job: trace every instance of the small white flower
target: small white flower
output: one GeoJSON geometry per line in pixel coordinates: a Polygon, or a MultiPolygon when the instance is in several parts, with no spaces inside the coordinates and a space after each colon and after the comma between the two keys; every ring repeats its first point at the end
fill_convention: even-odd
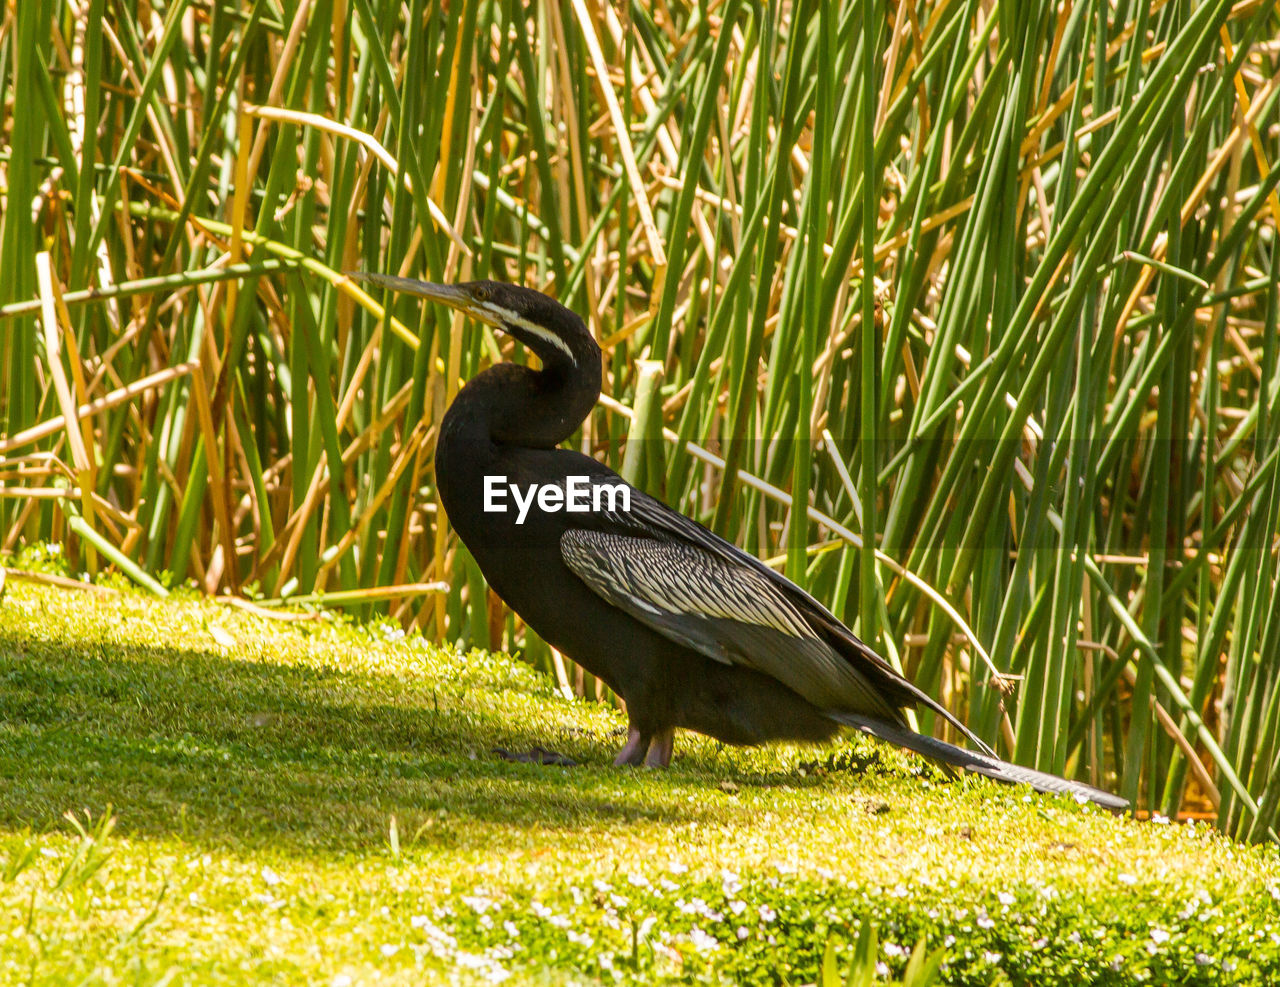
{"type": "Polygon", "coordinates": [[[1152,941],[1158,944],[1161,944],[1168,941],[1171,935],[1165,930],[1158,928],[1151,929],[1150,937],[1152,941]]]}
{"type": "Polygon", "coordinates": [[[989,929],[994,927],[995,923],[991,918],[984,914],[977,918],[977,923],[980,928],[984,929],[989,929]]]}
{"type": "Polygon", "coordinates": [[[570,931],[567,934],[568,941],[586,948],[590,948],[594,942],[594,938],[589,934],[570,931]]]}
{"type": "Polygon", "coordinates": [[[739,926],[736,931],[736,935],[739,941],[742,941],[748,938],[750,934],[748,929],[744,926],[739,926]]]}
{"type": "Polygon", "coordinates": [[[377,629],[380,630],[385,640],[390,641],[395,641],[402,640],[406,635],[405,631],[401,627],[382,622],[377,625],[377,629]]]}
{"type": "Polygon", "coordinates": [[[1007,906],[1012,904],[1016,898],[1010,893],[1002,891],[997,894],[998,901],[1003,905],[1007,906]]]}
{"type": "Polygon", "coordinates": [[[647,888],[651,886],[650,882],[644,875],[637,873],[630,873],[628,876],[628,882],[635,887],[647,888]]]}
{"type": "Polygon", "coordinates": [[[1119,873],[1116,878],[1122,883],[1126,885],[1134,885],[1137,879],[1134,875],[1127,873],[1119,873]]]}
{"type": "Polygon", "coordinates": [[[886,941],[883,945],[883,952],[888,956],[897,958],[907,955],[907,950],[903,947],[893,942],[886,941]]]}
{"type": "Polygon", "coordinates": [[[1163,814],[1157,813],[1153,813],[1150,818],[1151,823],[1164,825],[1169,823],[1169,818],[1163,814]]]}
{"type": "Polygon", "coordinates": [[[746,902],[736,899],[729,902],[729,910],[736,916],[742,914],[746,907],[746,902]]]}
{"type": "Polygon", "coordinates": [[[331,987],[351,987],[353,981],[349,974],[341,973],[336,975],[335,975],[331,982],[331,987]]]}
{"type": "Polygon", "coordinates": [[[269,886],[275,886],[281,883],[282,879],[278,873],[268,866],[264,866],[261,871],[261,876],[264,882],[269,886]]]}
{"type": "Polygon", "coordinates": [[[984,951],[983,956],[984,961],[992,965],[1000,963],[1003,958],[1002,954],[998,952],[988,951],[984,951]]]}
{"type": "Polygon", "coordinates": [[[690,940],[700,952],[705,952],[717,949],[720,945],[718,940],[704,932],[699,927],[694,927],[689,934],[690,940]]]}
{"type": "Polygon", "coordinates": [[[451,956],[458,946],[456,938],[427,921],[423,926],[423,933],[429,942],[432,952],[441,956],[451,956]]]}
{"type": "Polygon", "coordinates": [[[596,891],[603,894],[612,891],[612,886],[602,880],[597,879],[593,882],[593,886],[596,891]]]}
{"type": "Polygon", "coordinates": [[[518,938],[520,934],[520,930],[515,924],[515,923],[508,919],[503,922],[503,927],[509,938],[518,938]]]}
{"type": "Polygon", "coordinates": [[[659,885],[664,891],[671,892],[678,890],[680,886],[676,883],[665,877],[659,880],[659,885]]]}
{"type": "Polygon", "coordinates": [[[688,866],[678,861],[673,860],[668,863],[668,868],[671,873],[677,874],[681,874],[688,871],[688,866]]]}
{"type": "Polygon", "coordinates": [[[493,900],[480,895],[463,895],[460,900],[478,914],[483,914],[496,904],[493,900]]]}
{"type": "Polygon", "coordinates": [[[388,958],[394,955],[399,951],[399,945],[387,943],[382,945],[380,948],[381,955],[388,958]]]}
{"type": "Polygon", "coordinates": [[[776,911],[766,904],[759,906],[759,914],[762,921],[766,923],[771,923],[776,920],[777,915],[776,911]]]}

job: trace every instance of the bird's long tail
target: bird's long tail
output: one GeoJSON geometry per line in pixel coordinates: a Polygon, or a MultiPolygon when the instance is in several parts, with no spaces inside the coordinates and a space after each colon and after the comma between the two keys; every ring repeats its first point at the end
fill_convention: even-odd
{"type": "Polygon", "coordinates": [[[1113,812],[1121,812],[1129,808],[1129,801],[1118,796],[1085,784],[1064,779],[1054,775],[1010,763],[989,755],[965,749],[930,736],[917,733],[905,727],[853,713],[828,711],[828,715],[836,721],[856,728],[869,735],[942,763],[1011,784],[1025,784],[1042,793],[1063,794],[1086,799],[1113,812]]]}

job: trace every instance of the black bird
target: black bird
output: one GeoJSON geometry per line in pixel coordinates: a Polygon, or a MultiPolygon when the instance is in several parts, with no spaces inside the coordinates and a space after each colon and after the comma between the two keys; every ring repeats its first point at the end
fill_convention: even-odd
{"type": "Polygon", "coordinates": [[[615,764],[668,766],[676,728],[691,729],[732,745],[752,745],[774,740],[824,741],[845,725],[955,767],[1046,792],[1073,794],[1118,812],[1129,804],[1111,793],[1001,760],[949,712],[897,672],[804,590],[702,526],[626,483],[614,471],[575,451],[558,448],[591,412],[601,390],[601,352],[580,316],[535,289],[487,280],[447,286],[363,272],[351,275],[383,287],[439,302],[515,337],[541,359],[541,371],[507,362],[492,366],[466,384],[443,416],[435,456],[437,486],[448,517],[496,593],[549,643],[603,680],[626,702],[630,731],[615,764]],[[979,749],[971,751],[910,730],[902,710],[924,705],[946,719],[979,749]]]}

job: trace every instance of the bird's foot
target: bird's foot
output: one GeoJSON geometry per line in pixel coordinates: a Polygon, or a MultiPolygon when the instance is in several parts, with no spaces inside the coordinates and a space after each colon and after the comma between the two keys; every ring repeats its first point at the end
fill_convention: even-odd
{"type": "Polygon", "coordinates": [[[614,766],[637,766],[644,762],[646,753],[650,745],[648,737],[642,735],[639,730],[634,727],[629,727],[627,735],[627,742],[615,757],[614,766]]]}
{"type": "Polygon", "coordinates": [[[566,756],[540,746],[534,746],[529,752],[513,752],[500,748],[494,748],[492,752],[504,760],[513,762],[545,765],[568,766],[577,766],[578,762],[566,756]]]}
{"type": "Polygon", "coordinates": [[[674,743],[674,730],[670,728],[654,736],[649,745],[646,757],[644,762],[646,766],[656,768],[667,768],[671,760],[674,743]]]}
{"type": "Polygon", "coordinates": [[[626,744],[619,752],[614,761],[615,766],[644,766],[654,768],[668,768],[673,753],[674,729],[669,728],[656,734],[645,734],[634,727],[629,727],[626,744]]]}

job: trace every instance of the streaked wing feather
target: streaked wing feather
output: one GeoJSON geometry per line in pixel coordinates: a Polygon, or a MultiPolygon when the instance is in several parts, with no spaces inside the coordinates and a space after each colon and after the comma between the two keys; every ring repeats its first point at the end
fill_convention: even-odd
{"type": "Polygon", "coordinates": [[[857,668],[815,633],[800,611],[773,584],[752,568],[717,556],[691,543],[575,528],[561,536],[561,554],[569,568],[595,592],[657,632],[716,661],[749,667],[772,677],[822,709],[852,709],[897,721],[901,714],[857,668]]]}
{"type": "Polygon", "coordinates": [[[643,537],[686,544],[740,571],[750,571],[790,604],[811,631],[837,642],[846,663],[864,663],[856,678],[865,686],[870,686],[877,696],[896,707],[921,704],[943,717],[983,752],[992,755],[991,749],[943,706],[904,677],[878,654],[858,638],[820,602],[760,561],[710,532],[696,522],[633,487],[629,512],[608,513],[605,517],[621,530],[643,537]]]}

